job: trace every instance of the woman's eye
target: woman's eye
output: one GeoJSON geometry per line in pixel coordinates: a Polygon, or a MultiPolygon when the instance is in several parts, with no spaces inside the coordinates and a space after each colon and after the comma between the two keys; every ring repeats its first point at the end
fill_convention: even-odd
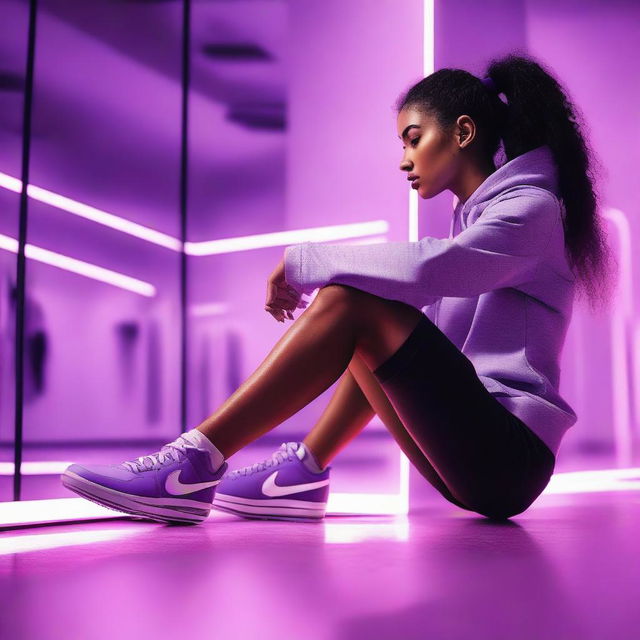
{"type": "Polygon", "coordinates": [[[415,139],[411,140],[411,146],[414,147],[415,147],[418,140],[419,140],[419,136],[418,138],[413,138],[415,139]]]}

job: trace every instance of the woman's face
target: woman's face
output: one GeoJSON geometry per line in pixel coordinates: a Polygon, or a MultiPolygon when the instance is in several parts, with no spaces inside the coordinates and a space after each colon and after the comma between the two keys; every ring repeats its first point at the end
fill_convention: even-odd
{"type": "Polygon", "coordinates": [[[397,134],[402,141],[404,152],[400,169],[418,177],[412,184],[412,188],[417,188],[419,196],[426,199],[433,197],[446,189],[451,189],[458,175],[460,158],[459,147],[454,137],[446,135],[433,118],[413,108],[408,107],[399,112],[397,120],[397,134]]]}

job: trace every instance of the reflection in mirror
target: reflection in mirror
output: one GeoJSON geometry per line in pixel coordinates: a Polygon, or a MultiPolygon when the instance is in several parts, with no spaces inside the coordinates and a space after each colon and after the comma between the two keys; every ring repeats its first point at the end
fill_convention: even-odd
{"type": "Polygon", "coordinates": [[[28,241],[37,251],[28,262],[26,290],[23,500],[71,496],[60,482],[60,473],[72,462],[116,463],[175,438],[180,432],[180,311],[180,218],[179,209],[181,90],[181,9],[178,3],[116,3],[103,0],[87,3],[41,0],[38,13],[30,174],[28,241]]]}

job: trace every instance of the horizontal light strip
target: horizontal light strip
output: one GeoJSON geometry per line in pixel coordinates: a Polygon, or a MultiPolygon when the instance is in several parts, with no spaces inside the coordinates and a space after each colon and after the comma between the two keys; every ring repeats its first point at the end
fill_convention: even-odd
{"type": "Polygon", "coordinates": [[[336,544],[355,543],[374,540],[383,541],[409,541],[409,518],[408,514],[396,515],[389,521],[385,520],[372,522],[351,523],[342,518],[340,522],[333,523],[329,521],[323,523],[324,533],[324,542],[336,544]]]}
{"type": "MultiPolygon", "coordinates": [[[[73,462],[55,461],[23,461],[21,464],[21,475],[48,475],[61,474],[73,462]]],[[[0,462],[0,476],[14,475],[14,462],[0,462]]]]}
{"type": "MultiPolygon", "coordinates": [[[[25,244],[25,256],[36,261],[43,263],[124,289],[150,298],[156,295],[156,290],[154,286],[148,283],[117,272],[47,250],[30,244],[25,244]]],[[[13,253],[18,253],[18,242],[13,238],[0,234],[0,248],[13,253]]]]}
{"type": "MultiPolygon", "coordinates": [[[[111,510],[81,498],[0,502],[0,527],[35,524],[47,522],[51,523],[100,518],[115,518],[127,515],[111,510]]],[[[618,469],[571,472],[554,474],[542,494],[569,494],[623,491],[638,491],[640,487],[640,468],[618,469]]],[[[338,513],[392,515],[402,515],[407,513],[407,505],[398,494],[371,494],[338,493],[330,495],[327,507],[327,513],[338,513]]],[[[220,514],[211,512],[214,518],[220,514]]]]}
{"type": "Polygon", "coordinates": [[[204,303],[200,304],[189,305],[189,315],[196,317],[202,317],[222,315],[229,313],[230,307],[229,303],[204,303]]]}
{"type": "MultiPolygon", "coordinates": [[[[151,243],[168,248],[177,252],[181,252],[181,242],[176,238],[88,205],[34,185],[30,183],[27,187],[27,195],[36,200],[78,216],[142,239],[151,243]]],[[[22,181],[0,172],[0,186],[15,192],[21,192],[22,186],[22,181]]]]}
{"type": "MultiPolygon", "coordinates": [[[[31,500],[0,502],[0,527],[23,526],[46,523],[61,523],[73,521],[110,518],[133,517],[128,514],[112,510],[82,498],[62,498],[60,499],[31,500]]],[[[371,515],[401,515],[407,513],[406,504],[395,494],[337,494],[330,495],[327,508],[332,513],[371,515]]],[[[226,517],[223,513],[213,510],[210,517],[226,517]]]]}
{"type": "MultiPolygon", "coordinates": [[[[335,513],[398,514],[406,514],[408,505],[405,500],[399,500],[399,494],[361,494],[337,493],[330,496],[328,506],[335,513]]],[[[21,463],[21,475],[61,475],[72,462],[56,461],[29,461],[21,463]]],[[[0,462],[0,476],[13,475],[14,467],[13,462],[0,462]]]]}
{"type": "Polygon", "coordinates": [[[302,243],[308,241],[319,242],[386,233],[388,229],[388,222],[383,220],[369,222],[319,227],[285,231],[199,242],[185,242],[185,251],[188,255],[197,256],[211,255],[243,251],[261,248],[302,243]]]}
{"type": "Polygon", "coordinates": [[[5,534],[0,540],[0,556],[44,550],[49,550],[58,548],[103,542],[110,542],[132,537],[141,533],[140,529],[132,530],[130,526],[117,529],[71,531],[62,533],[49,533],[21,534],[9,536],[5,534]]]}
{"type": "MultiPolygon", "coordinates": [[[[388,223],[382,220],[368,222],[329,226],[228,238],[210,241],[185,243],[185,251],[188,255],[197,256],[211,255],[299,243],[310,241],[318,242],[386,233],[388,229],[388,223]]],[[[30,184],[27,187],[27,195],[33,199],[154,244],[180,252],[182,244],[180,240],[168,235],[40,187],[30,184]]],[[[22,181],[0,171],[0,187],[20,194],[22,187],[22,181]]]]}
{"type": "Polygon", "coordinates": [[[334,494],[329,494],[327,505],[327,512],[348,514],[389,515],[401,515],[408,513],[408,505],[400,493],[387,493],[383,494],[363,493],[336,493],[334,494]]]}
{"type": "Polygon", "coordinates": [[[622,468],[624,469],[592,470],[558,473],[553,475],[543,494],[564,494],[587,493],[621,491],[635,491],[640,490],[640,468],[622,468]]]}
{"type": "Polygon", "coordinates": [[[73,497],[69,498],[15,501],[0,503],[0,527],[49,523],[61,523],[69,521],[126,516],[127,514],[117,512],[82,498],[73,497]]]}
{"type": "MultiPolygon", "coordinates": [[[[58,533],[39,532],[26,534],[20,532],[13,535],[4,534],[0,541],[0,556],[50,550],[81,545],[116,541],[131,538],[147,531],[149,522],[134,528],[129,522],[125,527],[113,528],[113,524],[106,528],[96,530],[95,525],[88,529],[58,533]]],[[[369,523],[353,523],[341,522],[336,524],[328,523],[324,524],[325,542],[342,544],[362,542],[368,540],[385,540],[405,541],[409,539],[409,517],[395,517],[392,522],[379,522],[373,526],[369,523]]]]}

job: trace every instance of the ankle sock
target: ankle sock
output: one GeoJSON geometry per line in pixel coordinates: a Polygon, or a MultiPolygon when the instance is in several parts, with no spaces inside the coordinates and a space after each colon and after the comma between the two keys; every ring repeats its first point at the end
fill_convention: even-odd
{"type": "Polygon", "coordinates": [[[309,470],[315,473],[319,473],[323,471],[319,464],[317,460],[308,447],[306,447],[304,443],[300,443],[299,448],[303,450],[306,454],[302,460],[302,461],[309,470]]]}
{"type": "Polygon", "coordinates": [[[183,434],[188,439],[201,449],[203,449],[209,453],[211,457],[211,461],[214,471],[218,471],[224,462],[225,460],[223,455],[208,438],[207,436],[196,428],[195,428],[183,434]]]}

